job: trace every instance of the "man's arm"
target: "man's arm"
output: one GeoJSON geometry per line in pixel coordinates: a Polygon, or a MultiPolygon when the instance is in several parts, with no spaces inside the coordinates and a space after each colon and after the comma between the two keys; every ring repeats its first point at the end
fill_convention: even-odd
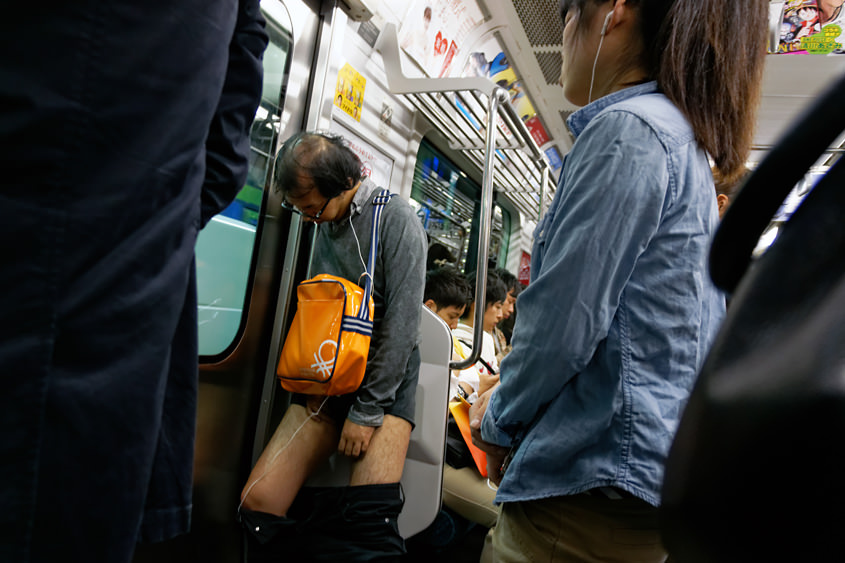
{"type": "Polygon", "coordinates": [[[384,408],[393,402],[395,393],[402,381],[411,352],[417,343],[425,280],[426,245],[424,232],[418,219],[410,206],[394,197],[382,217],[383,222],[379,242],[382,261],[377,267],[382,269],[385,281],[384,310],[378,331],[373,334],[367,368],[368,373],[349,412],[349,420],[357,424],[368,426],[380,426],[383,420],[384,408]]]}
{"type": "Polygon", "coordinates": [[[268,42],[258,0],[241,0],[235,29],[230,43],[227,73],[216,111],[211,122],[206,142],[206,172],[202,195],[202,226],[204,227],[213,216],[223,210],[236,196],[245,183],[248,169],[250,144],[249,133],[260,98],[263,82],[262,56],[268,42]]]}

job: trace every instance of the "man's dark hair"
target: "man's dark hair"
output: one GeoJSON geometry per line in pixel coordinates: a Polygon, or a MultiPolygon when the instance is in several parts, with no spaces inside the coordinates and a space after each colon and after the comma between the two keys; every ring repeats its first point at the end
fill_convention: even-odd
{"type": "Polygon", "coordinates": [[[503,281],[507,289],[507,292],[512,292],[513,297],[517,297],[523,288],[522,284],[514,274],[503,268],[499,268],[495,270],[495,274],[503,281]]]}
{"type": "Polygon", "coordinates": [[[427,272],[423,301],[433,300],[438,308],[454,306],[459,308],[468,305],[472,299],[472,289],[465,276],[453,267],[441,267],[427,272]]]}
{"type": "MultiPolygon", "coordinates": [[[[504,302],[507,297],[507,288],[504,282],[492,271],[488,271],[486,281],[485,304],[484,306],[485,312],[489,306],[497,302],[504,302]]],[[[467,278],[471,288],[472,295],[472,299],[475,300],[475,274],[473,271],[467,278]]],[[[463,317],[466,318],[469,313],[469,307],[463,317]]]]}
{"type": "Polygon", "coordinates": [[[274,190],[294,196],[304,195],[311,186],[300,184],[301,177],[305,176],[313,180],[314,185],[323,197],[330,199],[355,186],[363,177],[361,161],[347,145],[342,137],[328,133],[302,132],[289,138],[282,146],[276,157],[272,184],[274,190]]]}

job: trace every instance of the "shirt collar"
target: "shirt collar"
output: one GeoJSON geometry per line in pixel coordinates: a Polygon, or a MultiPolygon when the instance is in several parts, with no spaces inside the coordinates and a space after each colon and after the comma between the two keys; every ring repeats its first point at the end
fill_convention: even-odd
{"type": "Polygon", "coordinates": [[[360,213],[361,213],[364,207],[372,198],[372,194],[378,186],[368,178],[364,178],[361,182],[361,184],[353,198],[350,208],[350,215],[355,216],[360,213]]]}
{"type": "Polygon", "coordinates": [[[574,112],[567,120],[567,126],[574,137],[577,138],[593,118],[608,107],[619,102],[638,96],[658,92],[657,81],[651,81],[645,83],[626,88],[610,94],[601,98],[574,112]]]}

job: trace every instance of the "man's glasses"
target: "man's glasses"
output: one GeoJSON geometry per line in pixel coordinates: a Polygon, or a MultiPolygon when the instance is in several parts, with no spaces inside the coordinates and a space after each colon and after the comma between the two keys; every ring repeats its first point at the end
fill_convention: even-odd
{"type": "Polygon", "coordinates": [[[322,207],[317,213],[313,215],[306,213],[292,205],[288,202],[286,200],[282,200],[281,205],[282,208],[291,211],[291,212],[312,220],[318,220],[325,210],[328,204],[332,200],[328,197],[322,207]]]}

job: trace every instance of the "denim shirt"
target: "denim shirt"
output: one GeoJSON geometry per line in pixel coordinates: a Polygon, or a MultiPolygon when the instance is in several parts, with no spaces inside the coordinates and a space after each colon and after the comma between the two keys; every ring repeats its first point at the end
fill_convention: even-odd
{"type": "Polygon", "coordinates": [[[501,384],[493,394],[482,423],[484,440],[517,448],[497,493],[496,502],[511,502],[574,494],[603,485],[619,487],[655,506],[659,505],[664,463],[680,417],[700,367],[724,315],[724,299],[709,279],[705,261],[718,219],[714,187],[707,156],[697,143],[685,117],[651,82],[613,93],[575,112],[567,122],[576,140],[565,159],[555,198],[535,231],[530,284],[519,296],[511,352],[501,363],[501,384]]]}

